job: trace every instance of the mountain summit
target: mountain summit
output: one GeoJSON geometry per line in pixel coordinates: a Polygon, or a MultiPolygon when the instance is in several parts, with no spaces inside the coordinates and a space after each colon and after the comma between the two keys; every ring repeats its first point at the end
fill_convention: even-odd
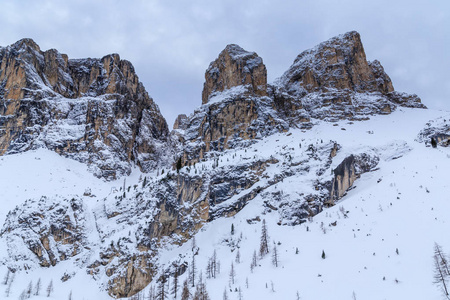
{"type": "Polygon", "coordinates": [[[142,170],[147,171],[161,164],[165,160],[166,152],[160,153],[159,145],[167,143],[169,133],[167,123],[139,80],[131,63],[125,60],[121,60],[118,54],[107,55],[100,59],[71,59],[53,49],[43,52],[32,39],[23,39],[10,46],[0,49],[0,123],[2,127],[0,142],[0,154],[10,154],[43,147],[56,151],[60,154],[89,164],[97,176],[113,179],[130,173],[132,164],[138,165],[142,170]]]}

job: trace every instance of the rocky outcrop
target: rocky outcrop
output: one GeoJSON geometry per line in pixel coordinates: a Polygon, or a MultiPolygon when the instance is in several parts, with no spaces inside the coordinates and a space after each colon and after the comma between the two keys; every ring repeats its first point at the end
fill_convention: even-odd
{"type": "Polygon", "coordinates": [[[221,151],[251,144],[254,140],[275,132],[286,131],[289,125],[278,114],[271,98],[267,96],[267,80],[266,69],[261,58],[254,52],[249,52],[236,45],[228,45],[210,65],[205,74],[205,82],[202,97],[202,106],[194,112],[186,122],[185,133],[181,139],[183,144],[182,149],[182,157],[183,165],[189,165],[204,159],[206,153],[213,151],[221,151]]]}
{"type": "Polygon", "coordinates": [[[106,56],[101,59],[77,59],[73,60],[53,49],[43,52],[35,42],[29,39],[23,39],[10,46],[0,49],[0,154],[10,154],[40,147],[46,147],[61,154],[89,164],[96,175],[112,179],[130,172],[131,164],[135,163],[145,171],[152,169],[162,162],[167,151],[161,151],[161,144],[165,144],[169,134],[167,125],[158,108],[139,81],[130,62],[123,60],[116,54],[106,56]]]}
{"type": "Polygon", "coordinates": [[[333,38],[320,44],[314,48],[303,52],[296,58],[293,64],[284,74],[280,79],[282,85],[287,87],[288,92],[297,94],[317,92],[327,92],[331,90],[349,90],[357,92],[378,92],[386,94],[395,90],[389,77],[385,72],[381,64],[377,61],[370,63],[366,60],[366,55],[358,32],[353,31],[333,38]]]}
{"type": "Polygon", "coordinates": [[[206,104],[213,93],[217,92],[221,92],[236,86],[249,85],[250,87],[248,92],[261,96],[267,95],[267,72],[262,60],[255,52],[247,52],[238,45],[232,44],[227,46],[219,55],[217,59],[210,64],[205,75],[205,81],[202,96],[202,104],[206,104]]]}
{"type": "Polygon", "coordinates": [[[450,119],[443,118],[440,118],[427,122],[425,128],[420,131],[416,139],[417,142],[423,143],[428,146],[436,147],[439,146],[446,147],[450,146],[450,119]]]}
{"type": "Polygon", "coordinates": [[[372,156],[368,154],[363,153],[358,155],[351,155],[347,157],[334,169],[333,174],[334,176],[332,182],[329,196],[329,200],[325,202],[326,205],[331,206],[338,200],[343,197],[352,186],[356,179],[357,179],[364,173],[368,172],[372,170],[378,165],[379,159],[377,156],[372,156]]]}
{"type": "Polygon", "coordinates": [[[277,103],[282,103],[282,107],[291,107],[299,112],[297,113],[290,111],[286,118],[307,122],[310,117],[332,121],[340,119],[349,119],[353,120],[364,119],[373,114],[387,114],[393,111],[398,106],[425,108],[417,96],[395,92],[390,78],[385,72],[379,61],[367,62],[364,50],[359,33],[352,31],[328,40],[309,50],[302,52],[295,60],[293,64],[276,82],[272,90],[273,96],[277,103]]]}
{"type": "Polygon", "coordinates": [[[188,120],[188,118],[185,114],[181,114],[179,115],[178,115],[174,123],[173,128],[175,130],[179,129],[183,130],[186,129],[188,120]]]}
{"type": "Polygon", "coordinates": [[[35,263],[43,267],[54,266],[59,262],[81,254],[87,250],[85,248],[88,244],[86,234],[87,233],[85,209],[82,200],[78,198],[69,199],[51,198],[43,197],[36,201],[30,200],[26,201],[23,205],[8,213],[5,223],[0,233],[0,238],[5,239],[9,250],[9,256],[13,264],[20,261],[22,265],[16,267],[20,269],[32,267],[35,263]],[[27,252],[28,248],[34,255],[30,257],[27,252]]]}

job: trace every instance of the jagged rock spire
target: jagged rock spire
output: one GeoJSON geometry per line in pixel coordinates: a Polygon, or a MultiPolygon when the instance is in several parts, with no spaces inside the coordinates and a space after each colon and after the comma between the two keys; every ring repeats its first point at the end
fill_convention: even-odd
{"type": "Polygon", "coordinates": [[[349,90],[357,92],[380,92],[384,94],[394,91],[391,80],[378,61],[370,62],[367,61],[363,45],[359,33],[355,31],[353,31],[334,37],[322,43],[311,49],[302,52],[295,60],[293,64],[283,75],[280,79],[280,82],[291,89],[302,89],[306,92],[326,92],[333,89],[344,90],[349,90]]]}
{"type": "Polygon", "coordinates": [[[211,94],[215,92],[220,92],[235,86],[244,85],[250,85],[252,92],[257,95],[263,96],[267,95],[267,71],[262,59],[254,52],[249,52],[235,44],[230,44],[220,53],[217,59],[210,64],[205,74],[205,81],[202,96],[202,104],[207,103],[211,94]]]}

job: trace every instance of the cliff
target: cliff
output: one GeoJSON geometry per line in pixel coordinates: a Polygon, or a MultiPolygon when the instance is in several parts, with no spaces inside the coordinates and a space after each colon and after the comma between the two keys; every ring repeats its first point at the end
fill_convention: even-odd
{"type": "Polygon", "coordinates": [[[101,59],[71,59],[55,50],[41,51],[38,45],[30,39],[23,39],[10,46],[0,49],[0,132],[0,155],[20,152],[39,147],[45,147],[66,156],[89,164],[96,175],[104,178],[113,179],[130,173],[132,164],[136,164],[144,171],[148,171],[158,166],[165,158],[166,151],[161,151],[161,145],[166,145],[169,133],[168,127],[157,106],[149,96],[136,74],[131,63],[122,59],[116,54],[107,55],[101,59]]]}

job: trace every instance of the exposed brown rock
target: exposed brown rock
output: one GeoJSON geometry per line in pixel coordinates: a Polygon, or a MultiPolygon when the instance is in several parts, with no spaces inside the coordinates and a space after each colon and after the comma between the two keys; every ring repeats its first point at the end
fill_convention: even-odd
{"type": "Polygon", "coordinates": [[[370,63],[366,60],[366,57],[359,33],[353,31],[342,35],[338,36],[318,45],[314,48],[303,52],[296,59],[293,64],[283,76],[282,80],[285,85],[292,85],[303,88],[308,93],[319,91],[325,92],[333,89],[372,92],[378,91],[384,93],[392,92],[394,90],[390,78],[385,74],[381,64],[377,61],[370,63]]]}
{"type": "Polygon", "coordinates": [[[182,129],[183,130],[187,128],[188,117],[184,114],[179,114],[181,115],[178,115],[174,123],[173,128],[174,130],[178,129],[182,129]]]}
{"type": "Polygon", "coordinates": [[[238,45],[232,44],[227,46],[219,55],[217,59],[210,64],[205,74],[205,81],[202,96],[202,104],[206,104],[213,93],[223,91],[232,87],[243,85],[250,85],[251,89],[251,93],[261,96],[267,95],[267,72],[262,60],[255,52],[247,52],[238,45]]]}
{"type": "Polygon", "coordinates": [[[31,39],[24,39],[10,46],[0,49],[0,135],[0,155],[19,152],[43,146],[56,151],[61,154],[92,165],[96,175],[111,179],[130,173],[131,163],[135,163],[145,171],[152,169],[166,159],[161,157],[167,154],[167,149],[163,151],[154,146],[166,143],[169,133],[167,123],[139,80],[130,62],[120,59],[118,54],[107,55],[101,59],[81,59],[69,60],[67,56],[53,49],[43,52],[31,39]]]}
{"type": "Polygon", "coordinates": [[[347,157],[334,169],[333,173],[334,175],[331,186],[329,200],[324,203],[329,206],[334,205],[335,201],[343,197],[352,186],[356,179],[358,179],[363,173],[368,172],[374,169],[378,164],[379,158],[375,156],[371,156],[367,154],[363,153],[358,155],[351,155],[347,157]]]}

